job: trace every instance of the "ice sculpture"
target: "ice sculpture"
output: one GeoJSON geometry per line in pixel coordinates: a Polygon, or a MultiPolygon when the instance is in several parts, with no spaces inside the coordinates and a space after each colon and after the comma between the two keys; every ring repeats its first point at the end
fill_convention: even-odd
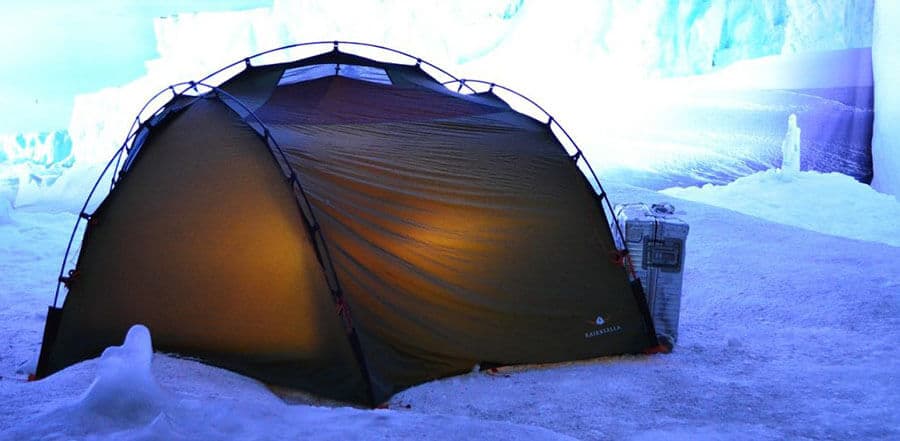
{"type": "Polygon", "coordinates": [[[782,152],[782,170],[785,175],[790,176],[796,176],[800,171],[800,135],[801,129],[798,127],[796,114],[791,114],[788,118],[788,129],[781,146],[782,152]]]}
{"type": "Polygon", "coordinates": [[[122,345],[108,347],[101,355],[96,378],[78,405],[84,410],[96,414],[108,415],[122,420],[148,422],[158,415],[165,403],[165,394],[156,382],[151,370],[153,351],[150,331],[142,324],[131,326],[122,345]]]}

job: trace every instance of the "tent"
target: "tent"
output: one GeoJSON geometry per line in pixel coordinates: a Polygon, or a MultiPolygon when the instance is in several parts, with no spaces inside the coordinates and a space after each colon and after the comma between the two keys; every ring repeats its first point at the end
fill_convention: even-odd
{"type": "Polygon", "coordinates": [[[150,327],[158,351],[185,355],[277,385],[297,388],[328,398],[373,406],[412,385],[472,370],[476,364],[504,365],[555,362],[642,351],[657,344],[639,283],[632,281],[616,247],[605,193],[597,193],[578,164],[586,164],[580,151],[570,155],[553,132],[554,120],[542,121],[514,110],[498,93],[498,86],[476,92],[473,81],[450,80],[455,87],[443,85],[425,69],[446,73],[417,58],[414,64],[386,62],[340,50],[336,42],[332,51],[288,62],[255,65],[256,55],[215,73],[233,75],[216,87],[210,78],[170,88],[171,99],[144,121],[139,117],[125,144],[108,166],[114,176],[109,193],[92,213],[81,213],[84,231],[76,266],[59,278],[67,290],[62,308],[50,307],[38,371],[42,377],[93,356],[117,342],[134,322],[150,327]]]}

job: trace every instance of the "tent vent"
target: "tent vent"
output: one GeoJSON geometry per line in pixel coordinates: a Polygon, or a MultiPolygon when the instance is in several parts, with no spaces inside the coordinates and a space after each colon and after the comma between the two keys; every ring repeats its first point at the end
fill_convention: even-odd
{"type": "Polygon", "coordinates": [[[286,70],[279,81],[278,85],[281,86],[312,80],[337,74],[344,77],[356,79],[380,84],[391,85],[392,83],[386,71],[381,68],[368,66],[350,65],[324,64],[313,65],[294,68],[286,70]]]}

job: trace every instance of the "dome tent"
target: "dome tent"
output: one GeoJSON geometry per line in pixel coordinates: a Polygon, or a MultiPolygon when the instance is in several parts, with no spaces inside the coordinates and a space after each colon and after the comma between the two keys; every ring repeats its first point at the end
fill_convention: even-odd
{"type": "Polygon", "coordinates": [[[642,351],[657,344],[639,282],[630,282],[609,226],[609,203],[602,191],[598,195],[578,166],[586,163],[579,149],[571,156],[551,130],[556,121],[543,122],[516,111],[490,87],[476,92],[471,81],[452,79],[457,91],[443,85],[424,69],[447,73],[421,60],[408,64],[379,61],[339,50],[364,44],[334,42],[333,50],[297,60],[264,65],[252,63],[272,50],[240,61],[201,81],[169,87],[172,98],[146,120],[137,119],[130,135],[107,167],[113,175],[109,193],[92,213],[82,212],[84,231],[76,266],[59,278],[68,290],[62,308],[50,307],[38,369],[41,377],[98,354],[138,322],[149,326],[158,350],[187,355],[273,384],[298,388],[328,398],[374,406],[411,385],[471,370],[478,362],[500,365],[555,362],[642,351]],[[217,86],[210,86],[209,78],[236,67],[242,70],[217,86]]]}

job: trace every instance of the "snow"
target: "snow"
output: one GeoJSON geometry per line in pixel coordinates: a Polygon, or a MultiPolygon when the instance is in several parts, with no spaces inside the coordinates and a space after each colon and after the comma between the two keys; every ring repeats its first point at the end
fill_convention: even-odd
{"type": "Polygon", "coordinates": [[[155,417],[160,411],[165,400],[165,396],[150,372],[153,349],[149,330],[144,325],[133,325],[128,332],[122,345],[107,348],[100,357],[97,377],[84,396],[77,405],[94,413],[102,413],[112,416],[121,416],[134,421],[155,417]]]}
{"type": "MultiPolygon", "coordinates": [[[[107,348],[99,359],[82,363],[39,383],[26,384],[32,390],[23,394],[32,399],[46,387],[69,392],[77,389],[92,368],[96,370],[95,378],[81,398],[65,402],[55,397],[51,401],[53,406],[34,415],[23,414],[15,415],[19,423],[0,433],[0,440],[45,439],[183,440],[274,439],[418,439],[438,437],[442,439],[506,439],[566,440],[571,438],[545,429],[500,422],[481,421],[466,417],[436,416],[385,410],[366,411],[350,408],[334,408],[288,405],[277,398],[260,384],[228,372],[200,365],[194,362],[158,355],[155,363],[149,329],[135,324],[128,333],[122,346],[107,348]],[[164,390],[155,377],[160,372],[171,390],[164,390]],[[454,432],[447,432],[447,427],[454,427],[454,432]]],[[[25,404],[33,400],[19,401],[23,395],[13,395],[4,402],[9,405],[25,404]]]]}
{"type": "Polygon", "coordinates": [[[134,325],[128,333],[122,346],[110,347],[104,351],[98,362],[96,378],[82,397],[76,400],[28,419],[40,427],[35,427],[26,423],[7,434],[12,439],[47,437],[79,437],[111,435],[135,427],[142,427],[141,432],[156,431],[160,415],[167,406],[168,398],[156,382],[150,371],[153,352],[149,331],[143,325],[134,325]]]}
{"type": "Polygon", "coordinates": [[[900,42],[897,37],[897,30],[900,25],[900,4],[892,1],[880,0],[876,2],[873,44],[873,71],[877,87],[875,89],[875,115],[872,148],[874,168],[873,188],[900,198],[900,127],[896,124],[900,117],[900,58],[900,42]]]}
{"type": "MultiPolygon", "coordinates": [[[[717,196],[722,204],[733,208],[745,199],[757,200],[756,217],[616,183],[605,184],[614,202],[671,202],[691,227],[685,271],[679,341],[671,355],[624,356],[542,366],[528,366],[472,373],[423,384],[394,396],[388,410],[365,410],[283,402],[254,380],[188,360],[155,353],[150,371],[163,396],[144,393],[150,378],[142,364],[131,363],[98,407],[86,406],[85,391],[104,379],[104,364],[116,357],[88,360],[38,382],[26,382],[23,368],[38,351],[46,303],[50,301],[61,254],[75,216],[67,213],[47,214],[13,210],[11,223],[0,225],[0,264],[10,276],[0,287],[0,341],[8,342],[0,358],[0,439],[97,439],[473,439],[756,439],[897,439],[900,435],[898,384],[900,321],[900,246],[884,243],[896,240],[896,202],[847,177],[803,172],[796,179],[784,180],[774,170],[725,186],[691,190],[717,196]],[[104,416],[103,409],[120,409],[112,396],[141,397],[161,410],[158,415],[130,418],[124,411],[104,416]],[[813,225],[799,228],[762,219],[780,216],[813,225]],[[866,231],[881,232],[863,241],[846,238],[866,231]],[[828,225],[828,235],[809,230],[828,225]]],[[[121,351],[122,360],[132,360],[135,352],[121,351]]]]}
{"type": "Polygon", "coordinates": [[[709,184],[702,187],[674,188],[662,190],[663,194],[726,208],[750,215],[822,233],[867,241],[878,242],[900,247],[900,223],[895,221],[900,218],[900,202],[891,196],[877,192],[869,186],[857,182],[848,176],[837,173],[800,172],[793,175],[777,169],[770,170],[738,179],[728,185],[720,186],[709,184]]]}

